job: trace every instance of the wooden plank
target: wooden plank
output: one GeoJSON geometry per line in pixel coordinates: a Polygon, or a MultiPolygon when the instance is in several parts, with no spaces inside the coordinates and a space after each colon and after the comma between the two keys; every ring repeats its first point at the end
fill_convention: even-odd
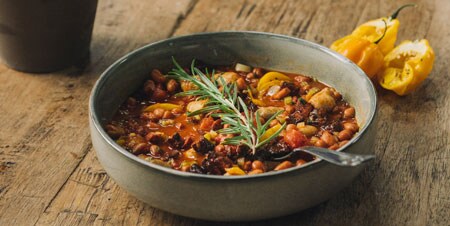
{"type": "Polygon", "coordinates": [[[62,186],[86,154],[91,146],[88,129],[88,97],[93,84],[100,73],[120,56],[141,45],[164,38],[170,35],[178,20],[190,7],[190,0],[176,1],[116,1],[99,1],[97,17],[94,30],[91,59],[86,68],[74,68],[55,73],[35,75],[22,73],[0,66],[0,98],[3,102],[0,106],[0,166],[0,225],[29,225],[35,223],[40,215],[49,205],[62,186]]]}

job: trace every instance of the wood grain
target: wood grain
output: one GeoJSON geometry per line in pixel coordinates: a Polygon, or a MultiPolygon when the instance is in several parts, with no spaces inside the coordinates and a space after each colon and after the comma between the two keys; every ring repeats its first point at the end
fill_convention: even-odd
{"type": "Polygon", "coordinates": [[[190,1],[158,1],[146,2],[138,1],[114,2],[116,1],[100,1],[94,32],[90,64],[83,68],[73,68],[59,73],[35,75],[16,72],[3,66],[0,67],[1,100],[0,117],[1,176],[0,185],[0,225],[33,225],[49,206],[60,190],[88,152],[91,146],[88,129],[87,110],[89,93],[98,75],[120,56],[140,46],[169,36],[178,19],[190,9],[190,1]]]}
{"type": "Polygon", "coordinates": [[[388,15],[399,6],[410,1],[364,1],[350,0],[342,1],[322,0],[318,1],[294,0],[234,0],[228,1],[214,0],[128,1],[100,0],[94,32],[91,60],[86,67],[72,68],[62,72],[42,75],[33,75],[16,72],[0,65],[0,212],[0,225],[254,225],[447,225],[450,220],[450,101],[450,77],[447,64],[450,60],[450,44],[447,39],[450,35],[449,19],[450,1],[415,1],[419,7],[406,10],[399,16],[401,23],[398,40],[427,38],[435,49],[436,59],[432,74],[416,92],[406,97],[399,97],[392,93],[379,89],[378,131],[376,149],[377,159],[348,187],[327,202],[303,212],[280,218],[259,222],[237,223],[213,223],[173,215],[153,208],[133,198],[115,184],[105,173],[96,158],[90,143],[87,124],[87,102],[89,93],[96,78],[106,67],[123,54],[143,44],[175,35],[182,35],[196,32],[230,30],[251,30],[271,32],[289,35],[328,45],[334,40],[349,33],[357,25],[370,19],[388,15]]]}

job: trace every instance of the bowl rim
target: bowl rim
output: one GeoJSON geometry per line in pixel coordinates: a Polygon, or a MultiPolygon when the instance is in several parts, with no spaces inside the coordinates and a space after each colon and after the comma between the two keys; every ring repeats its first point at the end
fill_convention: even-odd
{"type": "Polygon", "coordinates": [[[205,36],[226,35],[261,36],[268,38],[273,38],[280,39],[320,51],[330,55],[357,72],[358,76],[362,76],[369,87],[369,95],[374,101],[370,103],[370,110],[368,119],[358,133],[347,144],[335,151],[343,151],[347,148],[353,145],[363,136],[370,125],[372,124],[377,113],[377,99],[376,90],[370,79],[367,76],[357,65],[347,58],[331,49],[316,43],[299,38],[285,35],[266,32],[252,31],[221,31],[219,32],[204,32],[172,37],[147,44],[132,51],[126,54],[117,60],[104,71],[97,80],[92,89],[89,100],[89,118],[91,123],[103,140],[107,142],[113,149],[123,155],[130,161],[163,173],[184,178],[190,178],[212,180],[250,180],[283,175],[295,172],[299,172],[316,167],[322,166],[326,164],[332,164],[318,158],[299,166],[292,167],[281,171],[271,171],[260,174],[236,176],[212,175],[184,172],[170,168],[161,166],[144,160],[132,154],[115,142],[105,131],[98,117],[95,113],[95,100],[100,90],[109,78],[109,75],[117,68],[134,56],[156,45],[173,42],[180,40],[205,36]]]}

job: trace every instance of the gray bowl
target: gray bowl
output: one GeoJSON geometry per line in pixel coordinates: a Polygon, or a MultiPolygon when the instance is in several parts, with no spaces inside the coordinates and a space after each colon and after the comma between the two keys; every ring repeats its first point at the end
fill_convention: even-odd
{"type": "Polygon", "coordinates": [[[376,109],[376,95],[373,85],[367,77],[355,64],[338,54],[322,46],[303,40],[291,37],[267,33],[253,32],[218,32],[197,34],[173,38],[150,44],[128,54],[116,62],[105,71],[94,86],[90,99],[90,126],[93,145],[100,162],[108,174],[120,186],[139,199],[154,207],[176,214],[196,218],[219,221],[244,221],[265,219],[294,213],[316,205],[328,199],[350,183],[360,173],[364,166],[352,167],[339,167],[320,160],[310,162],[302,166],[280,171],[248,176],[226,176],[204,175],[182,172],[156,165],[138,158],[121,147],[108,136],[103,127],[129,95],[136,91],[154,68],[163,69],[173,69],[172,56],[183,65],[189,65],[193,58],[212,64],[230,64],[236,62],[280,71],[301,73],[315,78],[337,89],[356,109],[356,114],[361,130],[347,145],[338,150],[353,153],[372,153],[375,134],[374,120],[376,109]]]}

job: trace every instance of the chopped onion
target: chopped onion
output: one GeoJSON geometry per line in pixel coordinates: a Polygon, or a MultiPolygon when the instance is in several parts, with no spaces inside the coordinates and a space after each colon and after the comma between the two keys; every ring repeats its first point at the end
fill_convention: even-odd
{"type": "Polygon", "coordinates": [[[243,64],[237,63],[235,67],[235,69],[236,71],[249,72],[251,71],[251,67],[243,64]]]}
{"type": "Polygon", "coordinates": [[[280,86],[276,85],[271,87],[270,87],[267,92],[267,94],[268,96],[272,96],[278,92],[281,88],[280,86]]]}

